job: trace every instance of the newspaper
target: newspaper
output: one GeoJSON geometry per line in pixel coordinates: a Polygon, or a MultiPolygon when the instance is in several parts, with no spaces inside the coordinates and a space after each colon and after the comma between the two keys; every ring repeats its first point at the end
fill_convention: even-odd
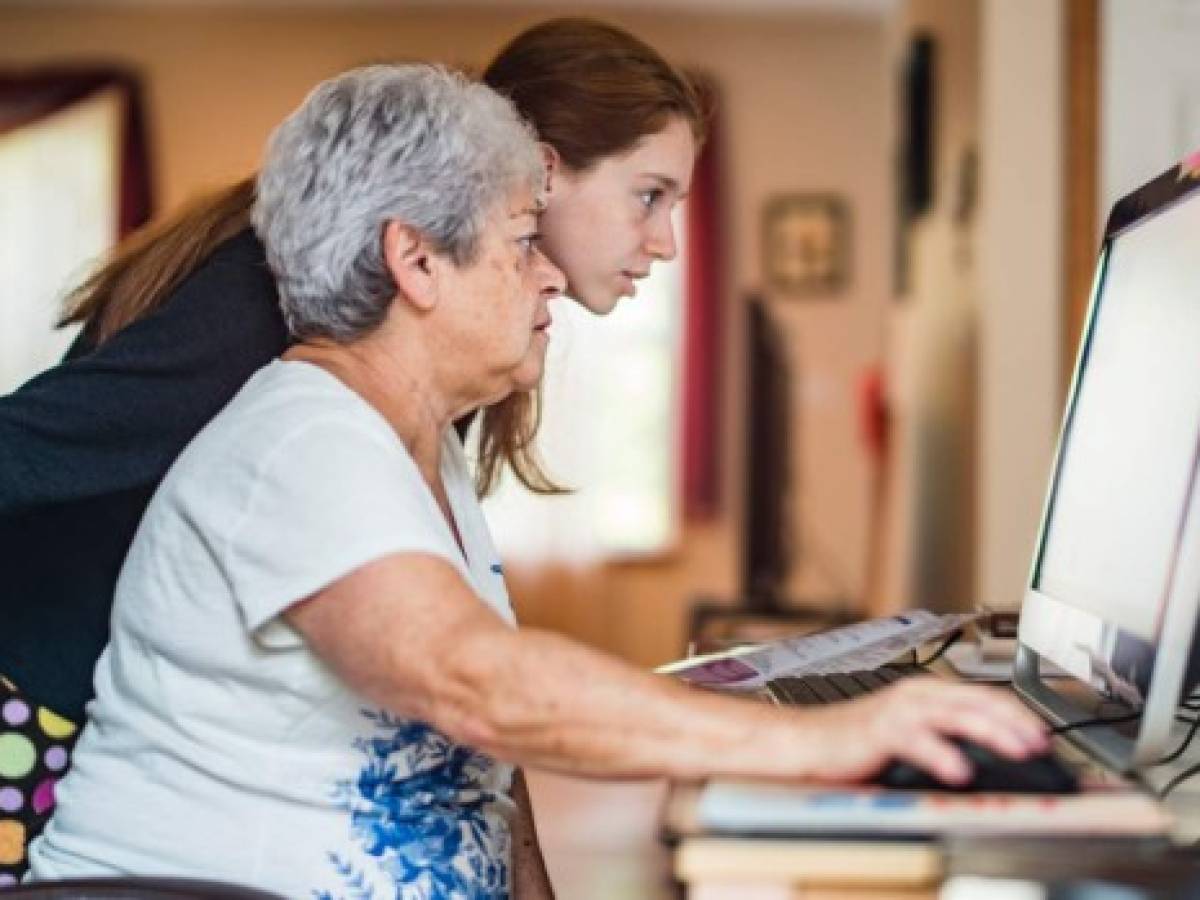
{"type": "Polygon", "coordinates": [[[813,634],[786,638],[732,651],[682,660],[658,668],[659,673],[672,675],[697,686],[737,690],[755,690],[774,678],[845,673],[877,668],[926,643],[953,632],[979,617],[979,613],[937,615],[923,609],[900,615],[858,623],[813,634]]]}

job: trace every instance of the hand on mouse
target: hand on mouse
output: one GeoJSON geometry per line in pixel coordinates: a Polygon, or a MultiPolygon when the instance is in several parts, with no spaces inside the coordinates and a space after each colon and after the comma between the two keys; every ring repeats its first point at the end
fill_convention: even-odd
{"type": "Polygon", "coordinates": [[[837,782],[867,778],[894,759],[904,760],[948,783],[961,784],[970,777],[970,765],[960,750],[949,741],[953,737],[966,738],[1010,758],[1022,759],[1049,749],[1049,738],[1044,724],[1014,697],[993,688],[950,683],[929,677],[911,677],[867,697],[815,710],[812,725],[819,733],[822,747],[815,757],[812,778],[837,782]]]}

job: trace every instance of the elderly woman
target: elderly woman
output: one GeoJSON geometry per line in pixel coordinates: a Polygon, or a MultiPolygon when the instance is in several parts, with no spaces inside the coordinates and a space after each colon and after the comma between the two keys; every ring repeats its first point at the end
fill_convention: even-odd
{"type": "Polygon", "coordinates": [[[832,710],[788,711],[694,691],[541,631],[514,629],[505,588],[453,422],[462,414],[537,383],[547,340],[547,302],[563,289],[563,276],[537,248],[538,190],[545,176],[537,146],[507,100],[434,67],[400,66],[360,69],[325,83],[275,132],[261,176],[254,221],[279,284],[285,319],[298,344],[255,376],[179,458],[151,502],[118,582],[111,643],[97,667],[97,697],[49,828],[30,850],[35,878],[111,873],[176,874],[223,878],[300,896],[451,897],[549,896],[543,873],[531,870],[527,797],[510,786],[514,763],[599,775],[727,775],[845,779],[866,776],[892,756],[903,756],[950,779],[966,775],[961,758],[940,734],[958,732],[1018,757],[1043,747],[1041,728],[1015,701],[975,689],[917,681],[832,710]]]}
{"type": "Polygon", "coordinates": [[[200,872],[263,885],[295,898],[377,888],[376,896],[492,896],[507,887],[511,770],[402,714],[437,723],[418,684],[400,685],[390,658],[422,659],[425,672],[438,667],[438,633],[420,627],[438,595],[452,585],[502,628],[513,619],[453,420],[538,380],[547,340],[547,302],[563,288],[562,275],[535,246],[542,160],[530,132],[504,99],[439,69],[413,66],[365,68],[325,83],[274,134],[261,178],[255,222],[279,281],[286,323],[300,343],[258,373],[179,458],[147,511],[118,584],[111,644],[98,665],[96,703],[78,749],[78,765],[60,786],[61,807],[43,841],[30,850],[35,878],[87,872],[200,872]],[[329,625],[328,616],[386,630],[386,640],[366,643],[329,625]],[[360,600],[418,601],[398,618],[360,600]],[[392,696],[413,689],[418,708],[392,696]]]}

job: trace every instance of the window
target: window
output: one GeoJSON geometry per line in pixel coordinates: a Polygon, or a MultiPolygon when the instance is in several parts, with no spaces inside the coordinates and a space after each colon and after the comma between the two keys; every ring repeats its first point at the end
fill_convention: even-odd
{"type": "Polygon", "coordinates": [[[110,88],[51,116],[0,135],[0,254],[0,393],[8,392],[58,359],[74,337],[74,329],[55,330],[65,292],[85,275],[87,269],[115,241],[117,224],[118,151],[123,103],[121,92],[110,88]]]}
{"type": "Polygon", "coordinates": [[[668,550],[677,540],[682,357],[684,256],[681,209],[676,211],[681,256],[668,264],[658,263],[640,284],[635,298],[622,300],[613,314],[598,318],[566,298],[553,305],[554,320],[543,391],[544,411],[538,446],[548,472],[555,481],[573,492],[567,496],[543,497],[530,494],[508,473],[485,507],[502,558],[520,561],[560,560],[582,562],[606,558],[650,555],[668,550]]]}

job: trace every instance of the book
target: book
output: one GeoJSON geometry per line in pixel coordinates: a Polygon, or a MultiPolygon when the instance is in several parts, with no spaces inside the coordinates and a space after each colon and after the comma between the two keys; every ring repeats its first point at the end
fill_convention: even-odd
{"type": "Polygon", "coordinates": [[[732,781],[711,781],[700,792],[695,809],[695,822],[700,830],[712,834],[779,836],[926,838],[948,835],[1015,835],[1143,837],[1165,835],[1174,821],[1168,810],[1146,794],[1127,788],[1096,789],[1070,795],[963,794],[944,792],[896,792],[868,786],[839,788],[792,786],[732,781]]]}
{"type": "Polygon", "coordinates": [[[875,841],[807,841],[703,837],[689,839],[680,846],[674,856],[674,874],[683,883],[704,881],[733,882],[752,880],[833,885],[876,886],[922,886],[935,884],[941,877],[944,869],[943,853],[936,844],[875,841]]]}

